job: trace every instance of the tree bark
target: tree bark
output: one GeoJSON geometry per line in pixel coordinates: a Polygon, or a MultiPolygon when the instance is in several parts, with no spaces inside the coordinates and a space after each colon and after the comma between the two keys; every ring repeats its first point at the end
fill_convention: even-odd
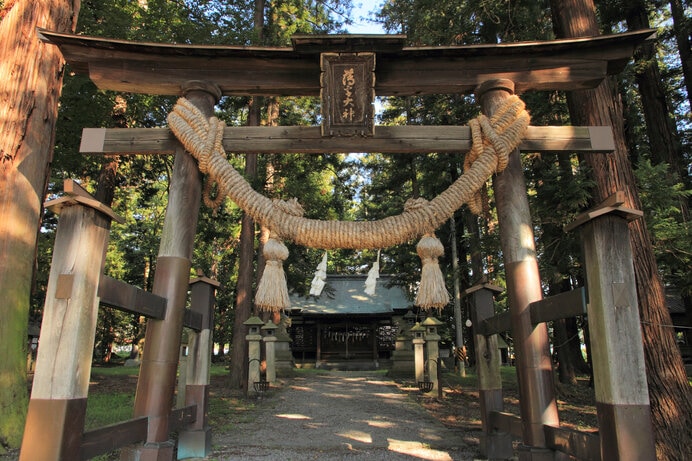
{"type": "MultiPolygon", "coordinates": [[[[662,282],[658,275],[656,263],[644,219],[638,219],[629,224],[643,337],[650,401],[656,441],[657,457],[663,460],[692,459],[692,448],[689,443],[692,438],[692,398],[679,350],[675,342],[669,313],[665,306],[662,282]]],[[[642,209],[635,185],[633,170],[628,158],[623,125],[622,106],[613,81],[605,80],[596,89],[575,91],[568,94],[568,104],[573,125],[608,125],[613,127],[616,149],[612,154],[584,156],[584,160],[592,170],[597,185],[594,200],[598,203],[616,191],[621,190],[626,192],[628,208],[642,209]]],[[[556,36],[567,38],[599,35],[593,0],[550,0],[556,36]]]]}
{"type": "Polygon", "coordinates": [[[6,447],[15,447],[20,445],[28,400],[26,384],[26,350],[29,303],[34,261],[38,232],[53,149],[59,95],[61,91],[64,62],[58,48],[39,41],[36,28],[41,27],[60,32],[74,32],[80,5],[80,0],[67,1],[49,0],[37,1],[22,0],[6,4],[0,24],[0,136],[0,257],[0,290],[5,300],[0,306],[0,402],[0,453],[6,447]]]}
{"type": "MultiPolygon", "coordinates": [[[[232,345],[230,365],[230,377],[229,384],[231,388],[247,390],[248,372],[248,345],[246,340],[247,328],[244,323],[251,315],[253,300],[254,261],[255,225],[251,217],[243,212],[241,220],[241,229],[239,247],[239,268],[236,295],[236,304],[232,334],[232,345]]],[[[264,0],[255,0],[254,19],[254,27],[256,40],[260,45],[263,40],[264,14],[264,0]]],[[[248,116],[248,126],[259,126],[260,118],[261,98],[251,98],[248,116]]],[[[245,175],[247,180],[251,181],[257,176],[257,165],[258,155],[254,153],[246,153],[245,175]]]]}

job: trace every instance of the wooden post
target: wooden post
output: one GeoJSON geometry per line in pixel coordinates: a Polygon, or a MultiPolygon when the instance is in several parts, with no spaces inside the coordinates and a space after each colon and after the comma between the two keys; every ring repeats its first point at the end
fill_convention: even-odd
{"type": "Polygon", "coordinates": [[[656,458],[637,297],[627,219],[640,216],[641,212],[617,206],[600,206],[594,211],[580,216],[598,216],[582,225],[581,236],[587,282],[588,301],[587,305],[597,412],[601,447],[601,456],[603,460],[623,461],[652,460],[656,458]],[[608,212],[600,215],[599,209],[608,212]]]}
{"type": "Polygon", "coordinates": [[[487,336],[478,333],[478,327],[482,321],[494,316],[493,294],[502,292],[501,288],[487,284],[478,284],[464,291],[464,296],[470,296],[471,321],[474,327],[474,340],[482,425],[483,433],[480,438],[480,453],[489,460],[502,460],[511,458],[513,454],[512,437],[510,433],[497,431],[492,427],[490,413],[494,411],[500,412],[504,411],[502,388],[502,380],[500,371],[501,359],[498,346],[497,333],[487,336]]]}
{"type": "MultiPolygon", "coordinates": [[[[162,320],[148,320],[146,329],[144,350],[137,387],[134,412],[135,417],[147,416],[149,420],[147,441],[145,445],[122,451],[122,459],[129,461],[160,461],[173,459],[174,444],[169,438],[169,417],[173,403],[178,358],[183,322],[183,317],[190,277],[190,266],[199,210],[201,193],[201,175],[193,158],[181,148],[176,152],[170,183],[168,204],[161,239],[152,292],[167,299],[166,317],[162,320]]],[[[186,97],[207,116],[212,115],[214,105],[221,94],[220,89],[214,85],[203,82],[189,82],[182,90],[186,97]]]]}
{"type": "MultiPolygon", "coordinates": [[[[522,395],[520,402],[524,446],[520,448],[520,461],[526,461],[552,458],[552,452],[546,449],[543,425],[559,425],[554,389],[553,371],[549,348],[549,338],[546,324],[532,325],[530,315],[529,303],[542,299],[542,294],[526,188],[519,153],[516,149],[510,155],[509,162],[505,170],[495,176],[493,181],[498,213],[501,244],[504,257],[513,337],[515,341],[518,380],[522,395]]],[[[514,90],[514,82],[507,80],[491,80],[480,85],[476,91],[484,115],[491,116],[506,98],[510,97],[514,90]]]]}
{"type": "Polygon", "coordinates": [[[108,208],[97,201],[75,183],[67,181],[65,185],[66,197],[47,202],[46,206],[60,214],[45,301],[35,373],[20,455],[20,461],[80,459],[81,438],[83,432],[98,310],[97,292],[108,239],[111,219],[122,220],[108,208]]]}
{"type": "Polygon", "coordinates": [[[190,331],[189,336],[186,375],[179,379],[185,379],[185,399],[184,406],[197,405],[197,411],[195,423],[179,432],[177,456],[178,459],[207,457],[211,450],[211,429],[208,424],[207,415],[211,358],[213,342],[215,290],[220,286],[219,282],[205,277],[198,272],[198,278],[191,280],[191,310],[202,315],[202,327],[200,331],[190,331]]]}

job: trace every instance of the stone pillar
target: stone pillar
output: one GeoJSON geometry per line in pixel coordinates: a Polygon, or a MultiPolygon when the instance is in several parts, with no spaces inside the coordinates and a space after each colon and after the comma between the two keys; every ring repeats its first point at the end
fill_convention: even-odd
{"type": "Polygon", "coordinates": [[[198,271],[198,277],[190,281],[191,291],[191,311],[199,313],[202,318],[200,331],[190,331],[186,364],[186,373],[178,378],[185,381],[185,406],[196,405],[196,421],[179,432],[177,459],[194,458],[205,458],[211,451],[211,429],[208,423],[208,411],[210,371],[213,341],[215,292],[221,284],[216,281],[205,277],[198,271]]]}
{"type": "Polygon", "coordinates": [[[427,367],[430,380],[433,384],[433,387],[431,391],[433,394],[437,393],[438,397],[442,397],[442,390],[439,381],[440,364],[439,347],[439,342],[441,339],[437,331],[438,327],[443,324],[439,320],[432,316],[428,316],[422,325],[425,329],[425,340],[427,352],[427,367]]]}
{"type": "Polygon", "coordinates": [[[275,346],[276,370],[277,376],[289,375],[295,367],[294,357],[291,348],[291,344],[292,340],[287,331],[287,323],[291,321],[282,311],[281,316],[281,320],[277,329],[275,346]]]}
{"type": "Polygon", "coordinates": [[[20,455],[20,461],[80,459],[81,438],[83,433],[98,310],[97,294],[109,233],[111,219],[122,220],[107,207],[92,197],[76,183],[67,180],[64,188],[68,196],[47,202],[46,207],[60,214],[46,293],[35,372],[20,455]]]}
{"type": "MultiPolygon", "coordinates": [[[[176,153],[170,180],[168,204],[162,232],[152,292],[167,299],[166,317],[161,320],[148,319],[146,328],[144,353],[142,359],[135,400],[134,417],[149,417],[148,437],[144,445],[121,451],[122,461],[155,461],[172,460],[174,451],[174,443],[169,438],[169,419],[173,402],[184,313],[190,277],[191,260],[201,198],[201,176],[194,158],[180,147],[176,153]]],[[[215,104],[221,96],[221,91],[216,85],[206,82],[192,81],[183,86],[182,93],[207,116],[211,116],[215,104]]]]}
{"type": "Polygon", "coordinates": [[[415,315],[409,310],[404,316],[396,318],[395,323],[398,327],[398,333],[395,344],[395,349],[392,354],[391,367],[389,371],[390,375],[394,376],[411,377],[411,372],[415,369],[414,354],[412,341],[412,335],[409,329],[413,326],[415,319],[415,315]]]}
{"type": "MultiPolygon", "coordinates": [[[[509,162],[505,170],[494,177],[493,182],[500,229],[500,237],[506,273],[512,329],[515,345],[518,381],[523,394],[520,403],[524,446],[520,447],[519,456],[521,461],[533,461],[552,458],[552,451],[545,449],[546,443],[543,424],[559,426],[554,386],[552,363],[550,355],[548,331],[545,323],[534,326],[531,322],[529,304],[542,299],[542,291],[536,255],[532,223],[519,151],[515,149],[509,156],[509,162]]],[[[508,80],[492,80],[483,83],[476,89],[476,95],[481,104],[482,112],[490,118],[514,90],[514,83],[508,80]]]]}
{"type": "Polygon", "coordinates": [[[425,342],[424,335],[425,329],[417,322],[410,330],[413,336],[412,343],[413,343],[414,351],[415,378],[417,383],[425,380],[425,355],[424,346],[425,342]]]}
{"type": "Polygon", "coordinates": [[[265,333],[263,340],[265,344],[266,374],[266,381],[270,383],[276,382],[276,365],[275,346],[277,339],[275,333],[277,326],[270,320],[261,328],[265,333]]]}
{"type": "Polygon", "coordinates": [[[260,364],[261,366],[261,355],[260,344],[262,340],[260,329],[264,324],[260,318],[255,316],[252,316],[243,324],[249,326],[249,332],[245,339],[248,341],[248,375],[247,390],[248,394],[255,392],[255,388],[254,383],[259,382],[261,379],[260,364]]]}

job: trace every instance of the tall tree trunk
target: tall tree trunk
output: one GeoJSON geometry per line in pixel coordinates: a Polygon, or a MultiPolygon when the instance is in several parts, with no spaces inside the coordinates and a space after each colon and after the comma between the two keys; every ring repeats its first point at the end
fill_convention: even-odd
{"type": "Polygon", "coordinates": [[[80,5],[80,0],[67,1],[49,0],[38,1],[20,0],[6,3],[0,25],[0,127],[0,248],[0,290],[4,299],[0,306],[0,418],[0,453],[7,447],[17,447],[21,442],[28,399],[26,383],[26,355],[29,303],[38,232],[53,149],[59,95],[61,91],[64,61],[57,47],[43,43],[38,38],[36,28],[41,27],[60,32],[74,32],[80,5]]]}
{"type": "MultiPolygon", "coordinates": [[[[662,283],[658,275],[656,263],[644,220],[639,218],[630,224],[630,234],[643,334],[643,339],[653,423],[659,460],[671,460],[692,459],[692,448],[689,443],[692,438],[692,398],[679,350],[675,342],[669,313],[665,307],[662,283]]],[[[608,125],[613,127],[616,149],[612,154],[604,155],[593,154],[585,156],[584,160],[591,168],[597,185],[595,201],[599,202],[618,190],[626,191],[628,207],[641,209],[640,202],[626,148],[621,104],[613,81],[606,80],[593,90],[574,91],[567,95],[572,123],[583,125],[608,125]]],[[[599,35],[593,0],[550,0],[556,36],[565,38],[599,35]]]]}
{"type": "MultiPolygon", "coordinates": [[[[247,362],[248,358],[248,345],[246,340],[247,328],[244,323],[251,315],[253,303],[252,299],[253,293],[254,265],[255,223],[247,213],[243,213],[241,220],[241,227],[238,258],[239,262],[238,276],[236,292],[236,303],[233,328],[229,386],[233,389],[246,389],[248,376],[247,362]]],[[[246,153],[245,177],[251,181],[256,177],[257,169],[257,153],[246,153]]],[[[253,100],[250,107],[249,126],[258,126],[258,120],[254,120],[259,114],[257,97],[253,100]]]]}
{"type": "MultiPolygon", "coordinates": [[[[553,322],[553,332],[554,336],[553,347],[554,351],[557,355],[558,363],[558,378],[561,383],[566,384],[577,384],[575,366],[569,353],[569,344],[572,339],[569,335],[567,328],[566,319],[560,319],[553,322]]],[[[561,281],[552,283],[549,289],[551,297],[565,291],[569,291],[571,288],[568,278],[561,281]]]]}
{"type": "Polygon", "coordinates": [[[692,23],[685,16],[684,8],[682,0],[670,0],[670,4],[673,21],[673,28],[676,39],[681,62],[687,95],[691,107],[692,105],[692,51],[690,43],[692,40],[692,23]]]}
{"type": "MultiPolygon", "coordinates": [[[[244,212],[241,219],[241,229],[239,247],[239,269],[236,292],[236,304],[233,328],[229,386],[234,389],[247,389],[248,372],[248,345],[245,338],[247,329],[244,323],[251,315],[253,303],[254,258],[255,228],[254,220],[244,212]]],[[[255,0],[254,21],[254,30],[258,44],[263,43],[264,13],[265,0],[255,0]]],[[[251,98],[248,116],[248,126],[259,126],[260,120],[261,98],[251,98]]],[[[258,154],[254,153],[246,153],[245,177],[251,182],[256,178],[258,154]]]]}

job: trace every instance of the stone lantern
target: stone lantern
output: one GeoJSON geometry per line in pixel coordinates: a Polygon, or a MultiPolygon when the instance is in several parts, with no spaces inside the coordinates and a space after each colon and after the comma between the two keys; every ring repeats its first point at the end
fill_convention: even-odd
{"type": "Polygon", "coordinates": [[[260,334],[260,328],[265,324],[258,316],[252,316],[242,324],[248,326],[249,330],[246,339],[248,342],[248,384],[247,388],[248,392],[255,387],[255,383],[261,381],[260,368],[260,342],[263,338],[260,334]]]}
{"type": "Polygon", "coordinates": [[[398,328],[395,346],[395,349],[392,354],[392,364],[389,373],[393,376],[402,376],[410,377],[410,373],[414,368],[414,353],[411,340],[411,328],[415,323],[416,316],[410,309],[401,318],[402,322],[398,323],[398,328]]]}
{"type": "Polygon", "coordinates": [[[416,315],[410,310],[408,310],[406,314],[403,317],[409,327],[413,327],[415,323],[416,315]]]}
{"type": "Polygon", "coordinates": [[[414,355],[415,377],[417,382],[421,382],[425,381],[424,373],[425,359],[424,348],[425,340],[424,335],[426,329],[417,322],[410,330],[413,337],[412,341],[414,348],[414,355]]]}
{"type": "Polygon", "coordinates": [[[427,353],[427,361],[428,375],[430,380],[433,384],[432,391],[438,390],[438,395],[441,395],[438,378],[439,370],[439,342],[441,338],[438,333],[438,327],[444,323],[432,316],[428,316],[422,324],[425,330],[425,337],[427,353]]]}
{"type": "Polygon", "coordinates": [[[261,329],[265,334],[263,341],[265,342],[266,362],[266,382],[271,383],[276,381],[276,369],[275,346],[277,339],[275,334],[278,327],[270,319],[266,324],[261,327],[261,329]]]}

